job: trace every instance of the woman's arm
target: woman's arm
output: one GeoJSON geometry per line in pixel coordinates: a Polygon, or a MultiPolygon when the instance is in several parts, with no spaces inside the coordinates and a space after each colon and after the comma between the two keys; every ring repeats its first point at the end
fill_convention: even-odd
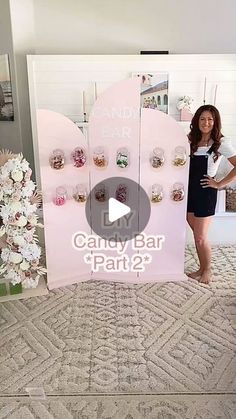
{"type": "Polygon", "coordinates": [[[236,155],[229,158],[228,159],[230,163],[234,166],[232,170],[222,179],[219,181],[214,180],[214,179],[207,175],[203,175],[206,177],[203,179],[202,178],[200,182],[203,188],[209,187],[218,189],[222,189],[234,180],[236,180],[236,155]]]}
{"type": "Polygon", "coordinates": [[[231,182],[234,180],[236,180],[236,156],[234,156],[229,158],[228,157],[228,161],[234,166],[232,170],[226,175],[226,177],[216,183],[218,183],[218,189],[224,188],[226,186],[231,182]]]}

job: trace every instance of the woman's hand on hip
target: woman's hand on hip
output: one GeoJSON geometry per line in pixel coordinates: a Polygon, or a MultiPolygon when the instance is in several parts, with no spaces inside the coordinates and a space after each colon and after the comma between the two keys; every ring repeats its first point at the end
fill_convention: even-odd
{"type": "Polygon", "coordinates": [[[218,189],[219,185],[218,182],[211,177],[207,175],[204,175],[204,179],[202,179],[201,178],[200,183],[203,188],[207,188],[209,187],[213,188],[218,189]]]}

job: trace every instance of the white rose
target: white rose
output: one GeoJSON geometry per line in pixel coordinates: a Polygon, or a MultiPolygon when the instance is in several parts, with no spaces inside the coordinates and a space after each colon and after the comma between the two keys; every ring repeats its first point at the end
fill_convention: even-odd
{"type": "Polygon", "coordinates": [[[24,271],[29,269],[30,265],[26,260],[22,260],[24,261],[20,264],[20,268],[24,271]]]}
{"type": "Polygon", "coordinates": [[[21,167],[24,172],[26,172],[31,169],[29,169],[29,164],[26,159],[23,159],[21,162],[21,167]]]}
{"type": "Polygon", "coordinates": [[[25,174],[25,181],[29,181],[32,174],[32,170],[30,169],[29,168],[25,174]]]}
{"type": "Polygon", "coordinates": [[[14,201],[20,201],[21,195],[19,191],[14,193],[13,193],[11,198],[13,202],[14,201]]]}
{"type": "Polygon", "coordinates": [[[27,218],[24,216],[20,216],[20,217],[15,223],[18,227],[22,227],[26,226],[27,222],[27,218]]]}
{"type": "Polygon", "coordinates": [[[1,258],[3,261],[4,262],[9,262],[10,256],[10,249],[6,247],[2,249],[1,258]]]}
{"type": "Polygon", "coordinates": [[[6,165],[2,167],[1,170],[1,176],[2,180],[3,180],[9,177],[9,171],[7,167],[6,166],[6,165]]]}
{"type": "Polygon", "coordinates": [[[0,202],[3,198],[3,190],[1,188],[0,193],[0,202]]]}
{"type": "Polygon", "coordinates": [[[17,171],[13,171],[11,174],[12,179],[16,182],[18,182],[22,181],[23,177],[23,172],[19,170],[17,171]]]}
{"type": "Polygon", "coordinates": [[[15,264],[21,263],[23,259],[21,254],[13,252],[10,255],[9,262],[11,262],[15,264]]]}
{"type": "Polygon", "coordinates": [[[37,275],[36,278],[31,278],[33,277],[27,278],[22,282],[23,289],[24,288],[36,288],[38,284],[39,280],[39,275],[37,275]]]}
{"type": "Polygon", "coordinates": [[[11,203],[10,206],[10,211],[11,213],[16,212],[14,213],[18,212],[21,212],[22,208],[22,204],[20,202],[16,201],[15,201],[11,203]]]}
{"type": "Polygon", "coordinates": [[[16,236],[14,239],[14,243],[19,246],[23,246],[25,245],[25,241],[23,237],[21,236],[16,236]]]}

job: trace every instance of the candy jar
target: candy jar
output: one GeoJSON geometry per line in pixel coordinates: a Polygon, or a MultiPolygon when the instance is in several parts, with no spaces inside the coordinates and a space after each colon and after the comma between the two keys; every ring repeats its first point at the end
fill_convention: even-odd
{"type": "Polygon", "coordinates": [[[105,202],[107,198],[106,188],[104,184],[102,183],[98,184],[95,188],[95,199],[99,202],[105,202]]]}
{"type": "Polygon", "coordinates": [[[174,183],[172,189],[171,196],[172,200],[177,202],[178,201],[182,201],[184,198],[185,193],[184,192],[184,185],[181,183],[174,183]]]}
{"type": "Polygon", "coordinates": [[[86,156],[85,151],[84,149],[80,147],[76,147],[71,154],[71,158],[75,167],[79,168],[84,166],[86,162],[86,156]]]}
{"type": "Polygon", "coordinates": [[[117,150],[116,161],[117,166],[121,168],[126,168],[129,164],[129,153],[127,148],[121,148],[117,150]]]}
{"type": "Polygon", "coordinates": [[[116,200],[117,200],[122,203],[125,203],[127,199],[127,186],[125,184],[121,184],[117,187],[116,192],[116,200]]]}
{"type": "Polygon", "coordinates": [[[151,202],[154,203],[158,203],[158,202],[162,201],[163,197],[163,187],[159,184],[153,184],[152,187],[151,202]]]}
{"type": "Polygon", "coordinates": [[[185,165],[185,164],[187,160],[186,151],[185,147],[181,146],[176,146],[174,150],[174,154],[173,165],[177,166],[181,166],[185,165]]]}
{"type": "Polygon", "coordinates": [[[56,149],[54,150],[53,150],[49,158],[49,162],[51,167],[54,169],[58,170],[64,168],[65,160],[64,152],[60,149],[56,149]]]}
{"type": "Polygon", "coordinates": [[[83,184],[77,184],[75,187],[73,195],[73,199],[74,198],[76,202],[82,203],[86,201],[87,199],[87,190],[85,185],[83,184]]]}
{"type": "Polygon", "coordinates": [[[99,146],[100,147],[95,148],[93,154],[93,160],[96,167],[102,168],[106,167],[107,163],[107,159],[105,153],[104,148],[99,146]]]}
{"type": "Polygon", "coordinates": [[[158,147],[154,148],[152,153],[150,161],[153,168],[161,168],[159,167],[163,166],[165,160],[164,155],[164,150],[161,148],[158,147]]]}
{"type": "Polygon", "coordinates": [[[60,206],[64,205],[66,201],[66,195],[67,197],[66,189],[62,186],[56,188],[56,193],[54,199],[54,201],[55,205],[60,206]]]}

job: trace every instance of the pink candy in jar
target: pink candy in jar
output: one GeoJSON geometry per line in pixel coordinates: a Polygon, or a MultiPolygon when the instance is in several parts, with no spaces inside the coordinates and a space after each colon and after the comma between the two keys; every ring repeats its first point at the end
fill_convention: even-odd
{"type": "Polygon", "coordinates": [[[126,185],[122,184],[121,184],[117,187],[116,192],[116,200],[117,200],[122,203],[125,203],[127,199],[127,189],[126,185]]]}
{"type": "Polygon", "coordinates": [[[84,149],[80,147],[76,147],[72,153],[71,152],[71,156],[74,166],[79,168],[84,166],[86,162],[86,156],[85,151],[84,149]]]}
{"type": "Polygon", "coordinates": [[[60,206],[64,205],[66,201],[66,190],[65,188],[61,186],[62,187],[57,187],[56,190],[56,195],[53,200],[55,205],[60,206]]]}

